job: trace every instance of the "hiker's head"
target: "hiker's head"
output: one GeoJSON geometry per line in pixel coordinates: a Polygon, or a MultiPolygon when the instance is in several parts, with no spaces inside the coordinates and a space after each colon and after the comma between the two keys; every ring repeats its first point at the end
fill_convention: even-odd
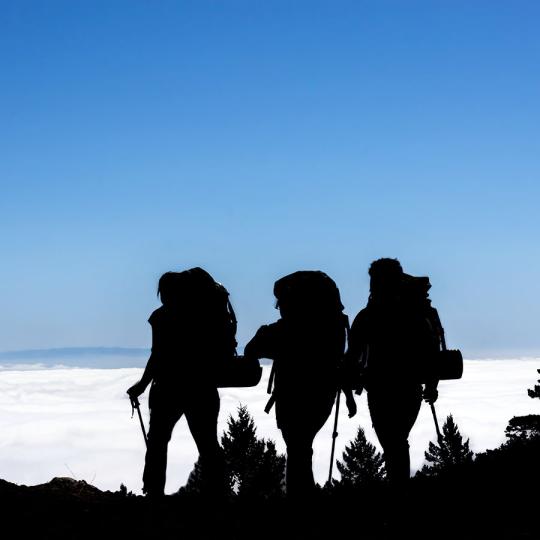
{"type": "Polygon", "coordinates": [[[309,289],[306,289],[305,282],[297,278],[298,273],[293,276],[287,276],[277,281],[274,287],[274,293],[276,297],[276,303],[275,307],[279,310],[282,318],[293,319],[297,319],[303,317],[309,310],[309,306],[315,300],[310,293],[309,289]]]}
{"type": "Polygon", "coordinates": [[[276,306],[279,310],[282,318],[309,320],[314,318],[319,319],[334,316],[341,313],[343,309],[336,284],[331,278],[321,271],[297,271],[278,280],[274,286],[274,294],[276,298],[276,306]]]}
{"type": "Polygon", "coordinates": [[[176,272],[167,272],[159,278],[157,293],[164,305],[171,305],[178,301],[180,285],[180,274],[176,272]]]}
{"type": "Polygon", "coordinates": [[[216,293],[220,289],[219,285],[207,271],[199,267],[195,267],[182,271],[180,274],[181,278],[180,293],[182,305],[191,310],[197,310],[203,312],[209,309],[214,309],[216,302],[216,293]]]}
{"type": "Polygon", "coordinates": [[[398,260],[390,258],[382,258],[377,260],[373,261],[369,269],[370,281],[370,290],[372,297],[385,299],[396,297],[399,293],[403,277],[403,270],[398,260]]]}
{"type": "Polygon", "coordinates": [[[281,318],[300,318],[309,313],[309,306],[313,301],[313,299],[301,294],[298,294],[298,291],[286,291],[288,292],[276,301],[276,307],[280,312],[281,318]]]}

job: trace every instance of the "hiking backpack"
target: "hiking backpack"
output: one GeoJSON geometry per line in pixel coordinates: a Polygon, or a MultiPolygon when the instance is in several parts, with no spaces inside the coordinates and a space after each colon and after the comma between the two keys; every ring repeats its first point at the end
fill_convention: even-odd
{"type": "Polygon", "coordinates": [[[183,305],[194,315],[196,314],[203,319],[209,334],[217,344],[217,353],[224,358],[236,356],[236,332],[237,324],[234,310],[229,299],[229,293],[223,285],[219,283],[205,270],[196,266],[180,273],[183,305]]]}
{"type": "Polygon", "coordinates": [[[188,308],[203,314],[205,323],[208,327],[209,333],[219,340],[219,354],[225,358],[236,356],[236,342],[237,321],[234,310],[231,304],[228,291],[223,285],[215,281],[211,275],[199,266],[179,273],[182,281],[182,294],[185,300],[184,305],[190,306],[188,308]]]}
{"type": "Polygon", "coordinates": [[[287,311],[292,315],[307,315],[325,318],[345,318],[343,311],[344,307],[341,302],[339,290],[336,284],[328,275],[321,271],[297,271],[276,281],[274,285],[274,294],[276,298],[276,308],[287,311]]]}
{"type": "Polygon", "coordinates": [[[197,267],[183,272],[184,284],[183,288],[189,300],[206,319],[210,336],[219,342],[217,363],[214,375],[216,386],[221,388],[226,387],[244,387],[255,386],[260,380],[263,371],[258,360],[247,359],[237,353],[236,349],[237,345],[236,337],[237,321],[235,313],[229,298],[229,293],[223,285],[215,281],[210,274],[201,268],[197,267]]]}

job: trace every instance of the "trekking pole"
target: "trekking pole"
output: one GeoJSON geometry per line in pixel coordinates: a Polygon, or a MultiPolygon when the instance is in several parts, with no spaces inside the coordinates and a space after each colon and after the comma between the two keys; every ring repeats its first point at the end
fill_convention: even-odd
{"type": "Polygon", "coordinates": [[[148,444],[147,436],[142,416],[140,409],[140,405],[139,401],[137,397],[130,397],[131,404],[132,410],[132,417],[133,419],[134,411],[137,410],[139,420],[145,443],[146,447],[148,444]]]}
{"type": "Polygon", "coordinates": [[[432,415],[434,420],[437,436],[438,441],[440,446],[444,445],[443,444],[443,437],[440,431],[438,420],[436,414],[435,407],[433,403],[430,404],[432,415]]]}
{"type": "Polygon", "coordinates": [[[336,400],[336,410],[332,438],[331,457],[329,471],[328,483],[331,483],[332,479],[333,466],[334,462],[334,458],[336,439],[338,435],[338,431],[337,431],[340,402],[341,388],[338,388],[336,400]]]}

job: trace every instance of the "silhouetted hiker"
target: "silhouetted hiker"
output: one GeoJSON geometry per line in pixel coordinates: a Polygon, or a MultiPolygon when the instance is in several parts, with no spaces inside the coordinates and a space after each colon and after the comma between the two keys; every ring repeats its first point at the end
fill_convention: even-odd
{"type": "Polygon", "coordinates": [[[175,424],[184,413],[199,452],[201,468],[209,493],[219,491],[223,486],[224,477],[222,452],[217,439],[217,423],[220,401],[216,385],[216,375],[219,362],[235,353],[236,343],[235,339],[236,321],[229,304],[227,291],[201,268],[194,268],[180,273],[168,272],[159,279],[158,292],[163,305],[153,312],[149,320],[152,327],[152,351],[141,380],[128,390],[129,396],[138,397],[152,383],[149,396],[150,420],[147,449],[143,479],[144,484],[143,491],[150,496],[163,495],[166,478],[167,448],[175,424]]]}
{"type": "Polygon", "coordinates": [[[367,306],[356,317],[351,328],[346,363],[349,367],[359,362],[362,380],[350,383],[361,391],[363,386],[367,390],[368,404],[374,429],[383,449],[387,476],[394,485],[402,483],[410,478],[410,462],[408,437],[419,413],[422,398],[431,403],[437,400],[437,380],[434,374],[435,357],[439,349],[439,338],[437,332],[421,304],[421,295],[414,289],[426,287],[424,280],[429,284],[428,278],[413,278],[405,274],[398,260],[383,258],[373,262],[369,270],[370,278],[370,296],[367,306]],[[423,389],[422,381],[426,382],[423,389]]]}
{"type": "Polygon", "coordinates": [[[299,271],[284,277],[275,283],[274,292],[281,317],[277,322],[261,327],[245,348],[244,355],[248,357],[273,359],[273,366],[269,389],[273,387],[272,396],[266,408],[268,413],[275,400],[277,424],[282,433],[287,449],[286,485],[288,495],[305,495],[314,488],[312,465],[312,445],[315,437],[331,413],[336,394],[338,381],[337,368],[343,357],[346,340],[347,317],[343,313],[338,289],[332,279],[322,272],[312,271],[299,271]]]}

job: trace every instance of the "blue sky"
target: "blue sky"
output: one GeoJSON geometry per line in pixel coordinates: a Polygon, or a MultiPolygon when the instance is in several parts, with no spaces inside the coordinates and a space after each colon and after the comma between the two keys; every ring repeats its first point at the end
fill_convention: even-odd
{"type": "Polygon", "coordinates": [[[537,2],[461,1],[200,1],[166,1],[4,1],[0,2],[0,232],[1,266],[0,350],[73,346],[148,347],[150,334],[146,318],[157,305],[155,286],[162,271],[202,265],[229,288],[240,321],[239,340],[243,345],[260,324],[275,319],[271,285],[281,275],[301,268],[326,270],[337,282],[351,317],[365,304],[368,289],[367,266],[380,255],[398,257],[407,271],[431,276],[433,303],[439,308],[451,345],[461,347],[467,356],[540,354],[539,154],[540,6],[537,2]]]}

